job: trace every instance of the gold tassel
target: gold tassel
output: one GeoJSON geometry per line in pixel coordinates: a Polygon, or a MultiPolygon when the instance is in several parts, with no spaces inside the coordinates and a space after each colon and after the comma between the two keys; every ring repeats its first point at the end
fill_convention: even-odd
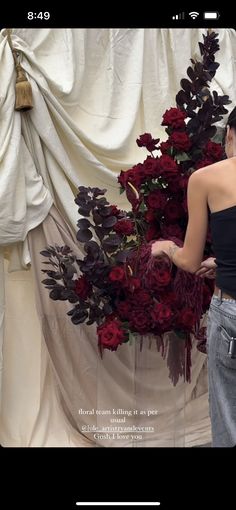
{"type": "Polygon", "coordinates": [[[29,110],[33,108],[33,103],[32,90],[31,85],[27,79],[24,71],[20,64],[19,63],[16,67],[17,77],[16,75],[15,97],[15,110],[20,111],[22,110],[25,111],[29,110]]]}
{"type": "Polygon", "coordinates": [[[25,111],[29,110],[33,108],[33,99],[32,88],[30,83],[27,78],[24,70],[20,64],[17,59],[17,50],[13,48],[11,36],[11,29],[7,29],[7,36],[9,45],[11,49],[14,60],[16,71],[15,99],[15,110],[20,111],[25,111]]]}

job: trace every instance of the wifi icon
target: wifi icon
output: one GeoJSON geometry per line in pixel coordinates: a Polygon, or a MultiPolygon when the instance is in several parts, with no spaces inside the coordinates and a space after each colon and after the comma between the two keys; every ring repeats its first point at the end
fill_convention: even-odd
{"type": "Polygon", "coordinates": [[[189,15],[192,19],[196,19],[199,15],[199,13],[194,11],[192,12],[190,12],[189,15]]]}

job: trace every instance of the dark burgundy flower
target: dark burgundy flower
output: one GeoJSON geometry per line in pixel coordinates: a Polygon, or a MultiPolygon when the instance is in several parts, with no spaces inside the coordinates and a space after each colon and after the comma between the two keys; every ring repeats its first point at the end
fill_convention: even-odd
{"type": "Polygon", "coordinates": [[[209,159],[203,159],[199,161],[198,161],[195,166],[196,171],[197,170],[204,167],[211,165],[214,161],[209,159]]]}
{"type": "Polygon", "coordinates": [[[180,326],[190,330],[192,329],[196,321],[196,316],[192,309],[188,308],[184,308],[186,309],[182,309],[180,313],[179,311],[179,322],[180,326]]]}
{"type": "Polygon", "coordinates": [[[167,179],[172,177],[176,177],[177,174],[178,176],[179,171],[177,163],[168,155],[162,155],[159,160],[160,170],[162,176],[167,179]]]}
{"type": "Polygon", "coordinates": [[[137,307],[145,307],[152,304],[152,299],[149,293],[143,289],[139,289],[135,291],[132,297],[132,304],[133,304],[137,307]]]}
{"type": "Polygon", "coordinates": [[[148,206],[149,207],[153,209],[158,209],[163,210],[167,202],[167,198],[166,195],[164,195],[163,191],[162,191],[158,189],[151,191],[146,198],[145,201],[148,206]]]}
{"type": "Polygon", "coordinates": [[[171,127],[174,129],[180,129],[186,126],[184,121],[186,117],[186,113],[181,110],[178,108],[171,108],[165,112],[163,116],[163,120],[162,125],[171,127]]]}
{"type": "Polygon", "coordinates": [[[125,276],[125,272],[123,268],[124,267],[118,266],[114,266],[116,267],[113,267],[109,274],[109,279],[113,282],[121,282],[124,280],[125,276]]]}
{"type": "Polygon", "coordinates": [[[126,235],[130,235],[134,233],[134,222],[129,219],[122,219],[118,221],[117,222],[113,228],[114,231],[120,234],[126,235]]]}
{"type": "Polygon", "coordinates": [[[166,326],[170,326],[174,315],[172,310],[171,309],[167,304],[157,303],[151,312],[151,316],[155,326],[156,323],[159,324],[166,326]]]}
{"type": "Polygon", "coordinates": [[[115,351],[120,344],[122,344],[125,338],[125,333],[119,320],[108,320],[97,328],[98,339],[98,343],[101,347],[106,348],[110,350],[115,351]]]}
{"type": "Polygon", "coordinates": [[[161,269],[156,273],[155,277],[156,283],[158,288],[160,289],[167,286],[170,283],[171,279],[171,274],[169,271],[162,269],[161,269]]]}
{"type": "Polygon", "coordinates": [[[178,305],[178,298],[175,292],[173,291],[166,291],[166,289],[164,289],[163,292],[160,292],[160,299],[162,303],[168,305],[173,309],[175,309],[178,305]]]}
{"type": "Polygon", "coordinates": [[[133,293],[135,290],[140,288],[141,286],[141,280],[139,278],[131,276],[124,282],[124,288],[133,293]]]}
{"type": "Polygon", "coordinates": [[[171,237],[175,237],[180,239],[183,240],[185,235],[184,231],[181,228],[178,224],[171,224],[167,225],[163,225],[162,230],[162,236],[167,239],[168,239],[171,237]]]}
{"type": "Polygon", "coordinates": [[[130,327],[141,334],[149,333],[151,324],[150,316],[147,312],[146,310],[137,310],[133,309],[130,315],[130,327]]]}
{"type": "Polygon", "coordinates": [[[118,209],[116,205],[112,205],[110,206],[111,208],[111,215],[116,216],[117,216],[121,213],[120,209],[118,209]]]}
{"type": "Polygon", "coordinates": [[[204,152],[206,156],[206,158],[213,159],[214,161],[218,161],[222,160],[224,151],[223,152],[223,148],[221,144],[213,142],[214,141],[208,141],[204,150],[204,152]]]}
{"type": "Polygon", "coordinates": [[[145,238],[148,243],[154,239],[158,239],[160,236],[160,228],[158,224],[156,223],[152,224],[150,224],[147,229],[145,234],[145,238]]]}
{"type": "Polygon", "coordinates": [[[85,300],[91,295],[92,290],[92,286],[85,276],[82,276],[78,278],[80,279],[75,280],[75,288],[74,290],[77,295],[82,299],[85,300]]]}
{"type": "Polygon", "coordinates": [[[117,313],[122,320],[124,320],[128,319],[132,308],[131,309],[131,305],[129,301],[125,300],[118,303],[116,307],[117,313]]]}
{"type": "Polygon", "coordinates": [[[144,180],[143,178],[144,182],[149,178],[154,178],[158,177],[160,173],[159,160],[158,158],[153,158],[155,157],[148,156],[144,162],[143,165],[143,170],[144,176],[143,174],[144,180]]]}
{"type": "Polygon", "coordinates": [[[160,151],[161,149],[162,154],[166,154],[170,151],[171,147],[171,143],[168,141],[164,142],[161,142],[160,147],[160,151]]]}
{"type": "Polygon", "coordinates": [[[174,223],[183,216],[183,208],[181,204],[177,201],[173,199],[168,201],[164,209],[164,214],[165,218],[168,223],[174,223]]]}
{"type": "Polygon", "coordinates": [[[151,134],[150,133],[146,133],[142,135],[140,135],[139,139],[136,140],[137,145],[140,147],[146,147],[149,152],[151,152],[158,148],[155,146],[158,144],[160,139],[153,139],[151,134]]]}
{"type": "Polygon", "coordinates": [[[153,209],[148,209],[145,213],[145,219],[148,223],[153,222],[156,220],[156,211],[153,209]]]}
{"type": "Polygon", "coordinates": [[[190,149],[191,145],[191,141],[187,133],[179,131],[176,131],[172,133],[169,140],[172,146],[177,150],[182,152],[183,151],[187,151],[190,149]]]}

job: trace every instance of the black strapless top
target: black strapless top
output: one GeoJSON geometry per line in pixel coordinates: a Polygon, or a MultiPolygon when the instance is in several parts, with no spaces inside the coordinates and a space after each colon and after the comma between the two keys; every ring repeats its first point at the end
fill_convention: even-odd
{"type": "Polygon", "coordinates": [[[216,285],[223,291],[230,295],[234,299],[236,299],[236,205],[210,214],[210,220],[211,232],[213,244],[213,248],[216,259],[217,266],[216,271],[216,285]]]}

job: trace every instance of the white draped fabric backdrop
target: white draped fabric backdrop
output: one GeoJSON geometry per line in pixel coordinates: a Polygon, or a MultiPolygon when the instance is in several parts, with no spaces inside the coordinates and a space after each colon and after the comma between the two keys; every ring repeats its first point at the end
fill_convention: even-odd
{"type": "MultiPolygon", "coordinates": [[[[119,195],[117,176],[121,169],[125,170],[146,157],[146,151],[138,148],[135,141],[140,134],[150,131],[154,137],[165,139],[165,131],[160,125],[163,112],[175,104],[175,96],[192,57],[199,56],[198,44],[205,30],[193,29],[14,29],[12,33],[13,46],[20,51],[22,67],[26,70],[33,89],[34,108],[25,114],[14,111],[15,91],[15,68],[5,29],[0,34],[0,274],[1,408],[0,443],[6,446],[191,446],[210,442],[210,429],[208,411],[206,357],[193,348],[192,384],[181,382],[174,388],[169,379],[165,363],[153,344],[150,349],[145,343],[141,354],[136,344],[122,346],[116,353],[106,352],[103,361],[98,357],[96,335],[86,334],[87,329],[74,326],[82,354],[78,362],[78,369],[82,375],[77,392],[78,421],[73,424],[61,405],[60,390],[54,364],[44,340],[40,318],[36,311],[35,282],[32,271],[29,232],[33,230],[34,238],[54,203],[70,227],[75,233],[78,214],[74,199],[77,187],[81,185],[106,188],[108,200],[124,209],[128,207],[124,195],[119,195]],[[153,426],[153,434],[143,434],[142,439],[95,439],[92,433],[82,432],[87,423],[98,427],[109,426],[109,417],[104,414],[85,417],[78,410],[138,410],[137,424],[142,424],[141,410],[152,410],[153,414],[144,423],[153,426]],[[91,393],[88,400],[86,390],[91,393]]],[[[233,29],[219,29],[220,50],[215,57],[221,64],[212,83],[212,88],[231,97],[233,107],[236,103],[236,35],[233,29]]]]}

